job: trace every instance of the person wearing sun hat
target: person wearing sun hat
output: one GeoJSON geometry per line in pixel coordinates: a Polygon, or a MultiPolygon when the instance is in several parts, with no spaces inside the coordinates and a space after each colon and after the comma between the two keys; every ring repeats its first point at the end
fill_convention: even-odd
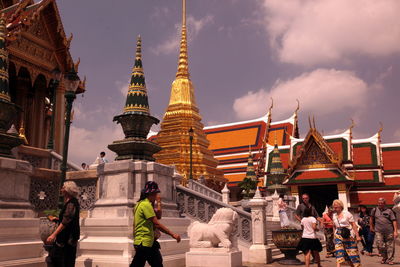
{"type": "Polygon", "coordinates": [[[134,241],[135,255],[129,267],[140,267],[145,266],[146,261],[153,267],[163,267],[162,258],[160,251],[160,247],[157,241],[155,241],[155,233],[154,228],[158,229],[162,232],[169,235],[179,243],[181,239],[179,235],[172,232],[166,227],[159,222],[153,207],[153,204],[156,200],[160,191],[157,183],[153,181],[147,181],[143,190],[142,189],[140,198],[134,209],[134,241]]]}

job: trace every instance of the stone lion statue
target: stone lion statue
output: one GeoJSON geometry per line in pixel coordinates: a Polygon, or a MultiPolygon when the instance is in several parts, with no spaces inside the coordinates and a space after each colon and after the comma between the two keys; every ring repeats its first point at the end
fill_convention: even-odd
{"type": "Polygon", "coordinates": [[[235,235],[237,231],[238,220],[238,216],[237,212],[229,208],[219,208],[208,223],[201,223],[196,221],[190,224],[188,228],[188,235],[190,239],[190,248],[205,248],[218,247],[219,244],[228,249],[237,248],[237,240],[235,235]]]}

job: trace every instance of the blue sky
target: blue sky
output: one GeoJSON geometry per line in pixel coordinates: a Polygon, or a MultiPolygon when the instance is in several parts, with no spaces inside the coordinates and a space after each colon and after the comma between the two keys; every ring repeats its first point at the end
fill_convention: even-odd
{"type": "MultiPolygon", "coordinates": [[[[288,118],[296,107],[296,99],[300,100],[300,134],[304,137],[308,129],[307,116],[315,115],[318,129],[325,134],[341,133],[349,126],[351,117],[355,120],[354,138],[364,138],[374,135],[379,128],[379,121],[384,124],[383,142],[400,142],[399,104],[400,62],[400,3],[396,0],[379,1],[369,0],[328,0],[322,1],[300,0],[287,1],[271,0],[187,0],[189,43],[189,67],[199,108],[205,125],[217,124],[256,118],[264,115],[270,103],[270,97],[274,98],[273,121],[288,118]]],[[[179,32],[181,20],[181,0],[120,0],[116,1],[98,0],[67,0],[57,2],[66,32],[75,34],[70,50],[74,58],[82,58],[78,74],[87,76],[87,92],[74,103],[75,116],[71,133],[70,154],[73,161],[91,163],[112,141],[122,137],[121,126],[112,123],[112,117],[122,112],[135,52],[136,37],[139,33],[142,37],[143,62],[152,114],[161,120],[169,100],[170,89],[177,67],[179,32]]],[[[114,158],[110,151],[109,159],[114,158]]]]}

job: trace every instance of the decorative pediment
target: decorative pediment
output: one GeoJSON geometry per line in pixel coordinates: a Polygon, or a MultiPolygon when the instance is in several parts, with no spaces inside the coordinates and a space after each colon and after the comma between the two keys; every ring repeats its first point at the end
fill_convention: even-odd
{"type": "Polygon", "coordinates": [[[336,167],[342,169],[342,161],[341,156],[338,156],[327,143],[324,139],[315,128],[311,128],[304,141],[302,146],[297,151],[293,152],[296,153],[293,159],[289,164],[289,170],[292,174],[292,172],[297,169],[310,169],[332,167],[336,167]]]}

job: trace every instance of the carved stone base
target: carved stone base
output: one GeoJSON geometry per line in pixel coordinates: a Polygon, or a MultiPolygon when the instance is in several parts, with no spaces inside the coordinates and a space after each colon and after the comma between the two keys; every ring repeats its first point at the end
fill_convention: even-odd
{"type": "Polygon", "coordinates": [[[19,160],[4,158],[0,158],[0,257],[0,266],[5,267],[14,266],[27,266],[31,267],[36,266],[44,266],[43,245],[39,235],[39,218],[35,218],[36,213],[32,211],[32,206],[29,202],[30,176],[32,173],[32,167],[28,162],[19,160]]]}
{"type": "Polygon", "coordinates": [[[175,177],[174,168],[154,162],[125,160],[97,165],[98,184],[97,188],[98,197],[93,210],[89,212],[89,217],[81,220],[81,228],[82,238],[79,244],[78,255],[76,263],[77,267],[95,266],[102,267],[128,267],[134,254],[133,243],[133,207],[140,195],[141,190],[147,181],[153,181],[157,182],[161,191],[163,210],[163,217],[160,221],[174,232],[182,235],[182,242],[178,244],[170,237],[163,234],[160,239],[161,250],[164,260],[164,266],[175,267],[184,266],[184,254],[189,248],[188,239],[185,235],[186,230],[190,223],[188,218],[179,218],[173,192],[174,185],[181,177],[175,177]]]}
{"type": "Polygon", "coordinates": [[[118,155],[115,159],[116,160],[138,159],[141,160],[155,161],[153,155],[161,150],[161,147],[154,143],[143,138],[138,138],[132,137],[121,140],[115,141],[107,147],[114,152],[118,155]]]}
{"type": "Polygon", "coordinates": [[[227,250],[223,248],[191,248],[189,252],[186,253],[186,267],[216,267],[214,266],[223,267],[242,267],[242,251],[236,251],[232,252],[227,250]]]}
{"type": "Polygon", "coordinates": [[[0,157],[3,157],[14,158],[14,157],[11,152],[11,149],[20,145],[24,142],[18,135],[14,134],[9,134],[0,132],[0,157]]]}

